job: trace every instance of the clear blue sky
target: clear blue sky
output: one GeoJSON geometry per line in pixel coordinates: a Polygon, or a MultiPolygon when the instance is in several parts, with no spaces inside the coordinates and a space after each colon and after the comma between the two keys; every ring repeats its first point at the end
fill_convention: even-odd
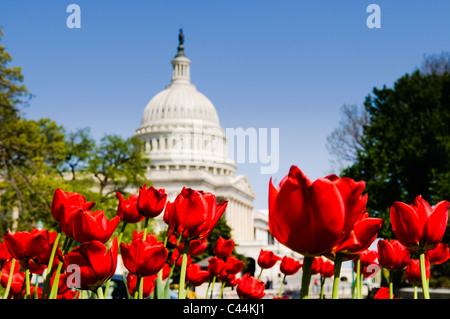
{"type": "MultiPolygon", "coordinates": [[[[106,134],[117,134],[129,138],[140,124],[143,110],[150,99],[170,82],[171,72],[170,61],[176,52],[178,28],[182,27],[185,34],[185,53],[191,60],[191,77],[198,90],[208,96],[218,110],[222,128],[280,128],[280,170],[271,177],[279,181],[288,171],[291,164],[298,165],[312,180],[330,173],[330,157],[326,149],[326,138],[339,123],[341,105],[346,104],[361,104],[374,87],[391,86],[396,79],[418,67],[424,55],[450,50],[450,1],[322,1],[276,0],[214,1],[209,0],[181,1],[129,1],[77,0],[39,1],[1,0],[0,5],[0,24],[5,34],[3,43],[13,58],[13,65],[21,66],[28,89],[35,96],[26,112],[29,118],[49,117],[70,130],[89,126],[94,137],[99,138],[106,134]],[[66,27],[67,7],[71,2],[81,6],[81,29],[70,29],[66,27]],[[373,2],[381,6],[381,29],[368,29],[366,7],[373,2]]],[[[259,164],[239,165],[238,172],[248,176],[258,195],[255,204],[256,208],[267,208],[267,189],[270,176],[259,174],[259,164]]]]}

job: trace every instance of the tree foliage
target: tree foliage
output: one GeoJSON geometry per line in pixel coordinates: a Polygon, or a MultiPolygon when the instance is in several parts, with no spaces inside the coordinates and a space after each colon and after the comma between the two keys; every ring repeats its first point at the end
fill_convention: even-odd
{"type": "MultiPolygon", "coordinates": [[[[434,73],[426,74],[418,70],[411,74],[407,74],[397,80],[392,88],[373,89],[373,94],[368,96],[364,104],[369,116],[369,122],[365,128],[362,140],[363,148],[358,153],[356,161],[342,172],[345,176],[366,181],[366,189],[369,195],[367,207],[369,212],[385,220],[383,228],[379,236],[385,238],[394,238],[389,215],[390,208],[394,201],[401,201],[411,205],[417,195],[422,195],[432,206],[443,200],[450,200],[450,116],[450,73],[434,73]]],[[[442,278],[446,278],[450,272],[450,266],[443,264],[432,268],[438,273],[433,275],[443,285],[442,278]]],[[[450,243],[450,233],[448,227],[443,242],[450,243]]],[[[436,281],[431,285],[437,285],[436,281]]]]}
{"type": "MultiPolygon", "coordinates": [[[[29,105],[31,96],[23,83],[24,78],[19,67],[9,67],[12,58],[6,51],[4,46],[0,45],[0,229],[2,233],[9,229],[28,230],[36,225],[39,220],[50,230],[57,227],[50,214],[51,201],[56,187],[71,192],[78,192],[86,196],[87,200],[97,202],[96,209],[101,209],[113,216],[117,207],[116,190],[126,193],[127,188],[136,188],[144,183],[144,175],[148,161],[141,153],[141,142],[133,138],[125,139],[119,136],[105,135],[98,144],[91,136],[88,128],[79,129],[74,132],[67,133],[64,127],[49,119],[31,120],[23,117],[23,108],[29,105]]],[[[0,41],[3,34],[0,28],[0,41]]]]}

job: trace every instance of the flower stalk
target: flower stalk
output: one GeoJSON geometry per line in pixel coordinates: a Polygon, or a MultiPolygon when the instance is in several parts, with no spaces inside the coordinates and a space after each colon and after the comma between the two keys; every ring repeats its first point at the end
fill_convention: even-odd
{"type": "Polygon", "coordinates": [[[342,255],[339,253],[337,253],[336,256],[335,264],[334,265],[334,275],[333,288],[332,299],[338,299],[338,288],[339,284],[341,267],[342,261],[342,255]]]}
{"type": "Polygon", "coordinates": [[[303,266],[302,283],[300,293],[300,299],[309,299],[309,289],[311,277],[311,270],[312,264],[314,257],[311,257],[305,256],[303,262],[303,266]]]}
{"type": "Polygon", "coordinates": [[[428,286],[428,282],[426,276],[425,258],[425,254],[424,251],[420,251],[419,259],[420,263],[420,271],[421,275],[422,287],[425,300],[426,299],[430,299],[429,291],[428,286]]]}
{"type": "Polygon", "coordinates": [[[182,257],[182,261],[180,277],[179,285],[178,298],[179,299],[185,299],[184,289],[185,281],[185,277],[186,273],[187,263],[189,248],[190,241],[186,241],[184,245],[182,257]]]}

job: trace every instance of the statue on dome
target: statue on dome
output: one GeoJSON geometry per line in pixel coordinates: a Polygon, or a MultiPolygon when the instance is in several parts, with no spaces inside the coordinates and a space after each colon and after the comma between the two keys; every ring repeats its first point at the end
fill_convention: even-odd
{"type": "Polygon", "coordinates": [[[184,44],[184,36],[183,31],[180,27],[179,34],[179,44],[182,45],[184,44]]]}

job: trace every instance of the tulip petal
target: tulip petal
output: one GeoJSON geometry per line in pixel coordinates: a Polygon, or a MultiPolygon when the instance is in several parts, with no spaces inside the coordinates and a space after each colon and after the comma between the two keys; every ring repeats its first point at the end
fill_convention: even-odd
{"type": "Polygon", "coordinates": [[[427,251],[435,248],[439,243],[442,239],[446,230],[448,222],[448,214],[450,202],[446,201],[440,201],[435,207],[433,211],[427,220],[424,227],[422,237],[421,243],[422,249],[427,251]]]}
{"type": "Polygon", "coordinates": [[[411,249],[417,249],[419,244],[420,239],[422,234],[422,228],[419,221],[415,210],[410,206],[404,203],[400,202],[395,202],[391,207],[390,214],[391,224],[395,235],[398,240],[404,245],[411,249]]]}

